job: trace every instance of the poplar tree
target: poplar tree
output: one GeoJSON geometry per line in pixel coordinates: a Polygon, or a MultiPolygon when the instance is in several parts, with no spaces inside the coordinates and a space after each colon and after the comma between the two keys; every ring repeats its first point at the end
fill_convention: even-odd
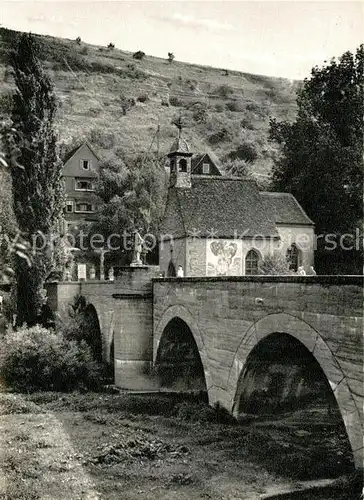
{"type": "Polygon", "coordinates": [[[16,88],[13,98],[11,118],[11,124],[5,136],[6,161],[11,168],[14,214],[20,231],[32,248],[32,261],[31,265],[19,256],[15,255],[15,270],[17,289],[17,324],[36,324],[44,299],[43,289],[45,280],[52,268],[52,248],[49,243],[62,222],[63,192],[61,181],[62,162],[59,160],[54,123],[57,107],[56,99],[52,83],[40,65],[38,48],[34,37],[29,34],[22,34],[18,40],[17,47],[10,55],[10,62],[13,69],[16,88]]]}

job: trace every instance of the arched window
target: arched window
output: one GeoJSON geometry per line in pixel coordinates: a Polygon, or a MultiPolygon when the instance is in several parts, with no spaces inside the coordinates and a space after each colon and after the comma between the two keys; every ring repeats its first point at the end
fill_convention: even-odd
{"type": "Polygon", "coordinates": [[[170,261],[168,267],[167,273],[167,277],[176,277],[177,273],[176,272],[175,266],[172,261],[170,261]]]}
{"type": "Polygon", "coordinates": [[[259,274],[259,257],[258,252],[252,249],[247,254],[245,260],[245,275],[255,275],[259,274]]]}
{"type": "Polygon", "coordinates": [[[179,171],[182,172],[187,172],[187,160],[185,159],[181,159],[179,162],[179,171]]]}
{"type": "Polygon", "coordinates": [[[296,245],[292,244],[287,250],[286,254],[286,258],[287,260],[289,265],[289,269],[296,272],[298,269],[300,262],[299,263],[300,257],[300,252],[296,245]]]}

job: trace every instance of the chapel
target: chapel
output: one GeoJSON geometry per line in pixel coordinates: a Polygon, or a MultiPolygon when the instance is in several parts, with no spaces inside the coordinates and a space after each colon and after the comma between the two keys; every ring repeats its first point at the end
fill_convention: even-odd
{"type": "Polygon", "coordinates": [[[296,272],[300,266],[309,269],[314,260],[314,222],[309,218],[295,198],[289,193],[259,191],[257,183],[253,179],[247,178],[229,177],[223,174],[210,154],[193,154],[180,132],[172,145],[168,156],[169,160],[170,178],[166,206],[161,225],[159,241],[159,255],[161,272],[166,276],[176,276],[178,267],[182,266],[185,276],[239,276],[259,274],[260,264],[265,257],[277,251],[281,252],[287,257],[291,269],[296,272]]]}

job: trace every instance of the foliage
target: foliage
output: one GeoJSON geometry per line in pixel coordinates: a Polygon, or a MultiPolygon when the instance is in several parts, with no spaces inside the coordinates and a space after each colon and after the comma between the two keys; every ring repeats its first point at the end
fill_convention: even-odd
{"type": "Polygon", "coordinates": [[[248,141],[244,141],[238,146],[236,150],[230,152],[229,157],[232,160],[236,160],[238,159],[243,160],[248,163],[252,163],[253,162],[258,158],[258,154],[254,143],[248,141]]]}
{"type": "Polygon", "coordinates": [[[115,45],[111,42],[110,42],[107,47],[108,49],[113,50],[115,47],[115,45]]]}
{"type": "Polygon", "coordinates": [[[81,45],[81,38],[79,35],[76,39],[76,43],[79,45],[81,45]]]}
{"type": "Polygon", "coordinates": [[[115,144],[115,135],[113,131],[107,131],[100,127],[91,129],[89,138],[91,143],[95,146],[99,148],[106,149],[112,149],[115,144]]]}
{"type": "Polygon", "coordinates": [[[168,52],[168,60],[170,64],[172,63],[175,58],[174,54],[172,52],[168,52]]]}
{"type": "Polygon", "coordinates": [[[295,273],[289,268],[289,264],[284,254],[281,251],[277,251],[272,254],[266,256],[260,266],[260,274],[267,275],[291,275],[295,273]]]}
{"type": "Polygon", "coordinates": [[[360,46],[354,55],[349,52],[344,53],[338,60],[334,59],[321,68],[313,67],[310,79],[306,79],[302,87],[297,93],[298,115],[294,123],[271,121],[270,128],[271,138],[280,144],[282,156],[275,163],[273,174],[274,187],[278,190],[291,191],[315,223],[317,232],[321,234],[328,233],[340,234],[354,231],[362,217],[363,149],[363,126],[364,103],[363,92],[364,46],[360,46]]]}
{"type": "Polygon", "coordinates": [[[143,103],[149,100],[149,96],[146,94],[142,94],[138,96],[137,99],[138,102],[142,102],[143,103]]]}
{"type": "Polygon", "coordinates": [[[97,387],[99,378],[99,370],[97,365],[92,359],[89,347],[83,342],[68,341],[60,334],[38,326],[30,328],[21,328],[16,331],[9,331],[3,339],[0,348],[0,375],[5,384],[17,391],[30,392],[37,390],[59,390],[66,391],[82,387],[93,388],[97,387]]]}
{"type": "Polygon", "coordinates": [[[57,109],[55,96],[51,82],[42,69],[37,58],[38,48],[32,35],[25,34],[20,37],[16,50],[11,53],[10,61],[14,71],[16,91],[13,97],[12,124],[4,129],[3,137],[6,159],[11,171],[14,212],[20,232],[25,235],[29,246],[34,246],[35,237],[42,241],[42,249],[34,252],[32,265],[15,255],[15,270],[18,290],[17,295],[18,324],[34,324],[43,303],[42,293],[43,283],[52,265],[48,243],[51,235],[55,233],[62,216],[63,198],[61,179],[62,164],[58,156],[54,126],[55,114],[57,109]]]}
{"type": "Polygon", "coordinates": [[[136,228],[141,228],[145,232],[157,229],[164,205],[165,185],[164,156],[157,157],[149,153],[140,154],[130,158],[119,159],[105,163],[102,169],[98,186],[97,193],[104,202],[100,212],[99,221],[95,226],[105,237],[113,233],[121,234],[125,231],[131,231],[136,228]]]}
{"type": "Polygon", "coordinates": [[[251,174],[250,167],[250,163],[245,161],[245,160],[236,159],[232,160],[228,158],[224,161],[224,167],[227,174],[231,176],[238,177],[246,177],[250,175],[251,174]]]}
{"type": "Polygon", "coordinates": [[[145,54],[144,52],[139,50],[140,51],[138,51],[133,54],[133,58],[138,60],[142,60],[144,58],[145,54]]]}
{"type": "Polygon", "coordinates": [[[74,302],[70,308],[67,320],[59,324],[58,328],[62,333],[66,339],[70,341],[85,342],[89,347],[94,360],[98,362],[102,362],[102,348],[100,327],[97,316],[93,309],[87,304],[86,300],[81,294],[75,297],[74,302]]]}
{"type": "Polygon", "coordinates": [[[226,98],[230,97],[233,93],[233,89],[229,86],[225,84],[218,86],[215,92],[219,95],[224,98],[226,98]]]}
{"type": "Polygon", "coordinates": [[[183,101],[177,96],[170,96],[169,101],[170,105],[173,106],[178,107],[182,107],[183,105],[183,101]]]}
{"type": "Polygon", "coordinates": [[[127,114],[127,113],[136,103],[134,98],[129,98],[127,97],[123,94],[121,94],[120,97],[120,102],[122,111],[124,116],[127,114]]]}

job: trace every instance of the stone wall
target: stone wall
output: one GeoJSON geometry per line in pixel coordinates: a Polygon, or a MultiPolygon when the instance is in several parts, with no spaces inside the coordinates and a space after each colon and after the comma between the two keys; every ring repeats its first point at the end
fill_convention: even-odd
{"type": "Polygon", "coordinates": [[[286,333],[296,338],[311,352],[320,365],[330,383],[342,414],[356,459],[362,454],[363,362],[362,335],[362,301],[363,283],[361,277],[324,276],[260,277],[250,277],[188,278],[176,280],[155,280],[153,284],[154,310],[154,358],[158,350],[159,343],[165,327],[172,318],[178,317],[187,323],[197,343],[204,368],[210,402],[220,401],[228,410],[233,410],[236,402],[236,390],[239,378],[249,353],[260,340],[275,332],[286,333]]]}

